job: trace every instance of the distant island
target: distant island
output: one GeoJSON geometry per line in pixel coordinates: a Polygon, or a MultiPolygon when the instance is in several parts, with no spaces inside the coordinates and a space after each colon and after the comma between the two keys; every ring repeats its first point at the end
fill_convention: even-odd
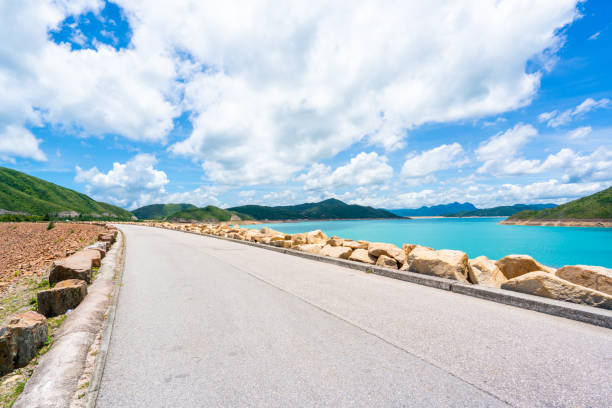
{"type": "Polygon", "coordinates": [[[131,212],[116,206],[96,201],[84,194],[74,191],[12,169],[0,167],[0,221],[34,221],[54,219],[93,220],[132,220],[136,218],[131,212]]]}
{"type": "Polygon", "coordinates": [[[524,210],[538,210],[555,207],[555,204],[517,204],[509,206],[501,206],[489,208],[478,208],[471,203],[467,202],[464,203],[454,202],[453,203],[430,206],[423,206],[419,208],[411,209],[394,209],[388,210],[395,214],[403,216],[420,217],[434,217],[438,216],[449,217],[480,217],[503,216],[510,216],[524,210]]]}
{"type": "Polygon", "coordinates": [[[467,202],[465,203],[453,202],[453,203],[430,206],[423,206],[419,208],[411,209],[390,209],[388,211],[399,216],[409,217],[444,216],[455,213],[479,210],[471,203],[467,202]]]}
{"type": "Polygon", "coordinates": [[[538,211],[530,210],[522,211],[501,222],[501,224],[512,225],[577,226],[591,226],[612,227],[612,186],[607,189],[586,197],[581,198],[555,207],[538,211]]]}
{"type": "Polygon", "coordinates": [[[547,204],[517,204],[510,206],[499,206],[490,208],[478,209],[471,211],[466,211],[445,215],[445,217],[476,217],[511,216],[525,210],[534,210],[534,211],[556,207],[556,204],[549,203],[547,204]]]}

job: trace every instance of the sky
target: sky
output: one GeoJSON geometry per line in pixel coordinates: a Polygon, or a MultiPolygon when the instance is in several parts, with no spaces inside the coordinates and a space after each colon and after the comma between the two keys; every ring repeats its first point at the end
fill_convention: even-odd
{"type": "Polygon", "coordinates": [[[156,203],[178,202],[225,207],[246,204],[279,205],[318,201],[332,197],[351,203],[388,208],[408,208],[459,201],[482,207],[520,203],[562,203],[612,186],[612,2],[601,0],[364,1],[279,1],[115,0],[0,0],[0,153],[0,166],[13,168],[128,209],[156,203]]]}

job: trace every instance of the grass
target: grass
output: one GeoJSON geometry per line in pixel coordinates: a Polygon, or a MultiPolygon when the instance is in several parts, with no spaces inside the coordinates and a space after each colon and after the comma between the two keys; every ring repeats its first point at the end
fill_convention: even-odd
{"type": "Polygon", "coordinates": [[[509,218],[510,220],[551,219],[612,219],[612,187],[589,196],[578,199],[556,207],[539,211],[522,211],[509,218]]]}
{"type": "Polygon", "coordinates": [[[31,217],[49,220],[52,214],[65,211],[75,211],[83,215],[81,218],[91,218],[91,214],[111,213],[117,215],[118,219],[130,219],[133,215],[128,211],[109,204],[98,202],[83,194],[9,168],[0,167],[0,208],[11,211],[25,212],[30,215],[11,215],[0,217],[0,221],[19,221],[32,220],[31,217]]]}
{"type": "Polygon", "coordinates": [[[48,225],[47,226],[47,230],[50,230],[54,228],[55,227],[55,223],[53,221],[49,221],[48,225]]]}

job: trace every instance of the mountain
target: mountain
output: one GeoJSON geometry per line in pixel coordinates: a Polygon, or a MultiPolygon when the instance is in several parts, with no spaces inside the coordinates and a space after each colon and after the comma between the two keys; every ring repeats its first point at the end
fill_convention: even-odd
{"type": "Polygon", "coordinates": [[[464,203],[453,202],[449,204],[436,205],[428,207],[426,205],[416,209],[393,209],[388,211],[400,216],[442,216],[467,211],[473,211],[478,209],[474,205],[468,202],[464,203]]]}
{"type": "Polygon", "coordinates": [[[465,211],[447,215],[447,217],[474,217],[497,216],[510,216],[525,210],[539,210],[556,207],[556,204],[516,204],[511,206],[501,206],[470,211],[465,211]]]}
{"type": "Polygon", "coordinates": [[[536,211],[523,211],[508,218],[508,220],[519,220],[574,219],[578,220],[595,219],[612,219],[612,186],[607,189],[586,197],[571,201],[553,208],[536,211]]]}
{"type": "Polygon", "coordinates": [[[132,212],[138,219],[145,220],[160,220],[180,211],[188,210],[197,208],[195,205],[182,203],[180,204],[156,204],[144,206],[132,211],[132,212]]]}
{"type": "Polygon", "coordinates": [[[95,201],[88,196],[12,169],[0,167],[0,209],[7,210],[3,213],[11,212],[16,213],[25,213],[36,216],[50,215],[57,218],[77,217],[81,219],[116,219],[129,220],[134,216],[128,211],[112,205],[95,201]]]}
{"type": "Polygon", "coordinates": [[[252,219],[250,216],[209,205],[209,206],[202,208],[194,208],[176,212],[166,217],[166,220],[173,221],[182,221],[180,220],[189,221],[230,221],[233,216],[238,216],[241,220],[252,219]]]}
{"type": "Polygon", "coordinates": [[[256,205],[247,205],[229,208],[228,210],[235,211],[248,215],[258,220],[278,220],[301,219],[350,219],[373,218],[399,218],[398,216],[388,211],[367,206],[354,205],[350,205],[336,199],[329,199],[316,203],[307,203],[290,206],[277,206],[273,207],[256,205]]]}

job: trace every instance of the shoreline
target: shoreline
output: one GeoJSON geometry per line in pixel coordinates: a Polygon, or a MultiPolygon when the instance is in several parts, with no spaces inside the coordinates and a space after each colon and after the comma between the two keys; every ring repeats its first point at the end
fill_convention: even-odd
{"type": "Polygon", "coordinates": [[[534,226],[572,227],[606,228],[612,228],[612,219],[592,219],[594,220],[566,219],[562,220],[558,219],[552,219],[548,220],[544,219],[514,220],[507,219],[500,222],[499,225],[511,225],[534,226]]]}

